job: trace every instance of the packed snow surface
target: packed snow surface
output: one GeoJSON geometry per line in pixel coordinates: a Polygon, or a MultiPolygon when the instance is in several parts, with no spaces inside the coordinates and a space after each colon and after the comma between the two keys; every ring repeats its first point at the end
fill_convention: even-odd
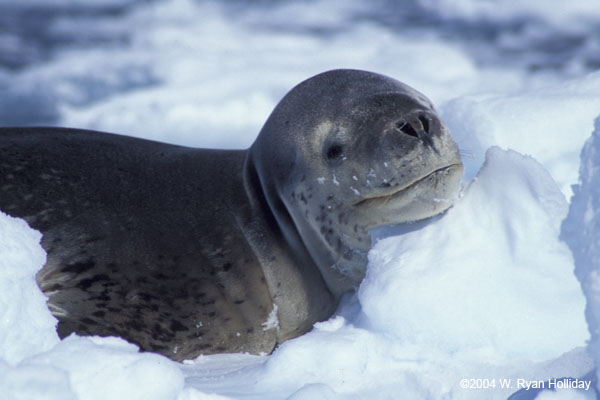
{"type": "Polygon", "coordinates": [[[587,141],[581,153],[580,182],[574,189],[575,193],[572,199],[568,217],[563,223],[561,235],[571,248],[575,259],[575,273],[580,281],[587,300],[586,315],[591,335],[589,349],[596,365],[600,365],[600,117],[595,120],[595,129],[593,134],[587,141]]]}
{"type": "MultiPolygon", "coordinates": [[[[294,399],[504,399],[520,388],[516,382],[585,375],[600,361],[598,335],[600,308],[600,243],[600,122],[593,123],[600,112],[600,9],[595,2],[406,0],[401,7],[385,0],[336,2],[329,0],[271,2],[167,0],[32,0],[0,2],[0,126],[50,124],[108,131],[191,146],[226,148],[248,148],[280,97],[302,80],[330,68],[358,68],[383,73],[408,83],[432,99],[459,145],[465,168],[464,183],[454,205],[447,213],[423,222],[375,229],[367,276],[356,292],[347,295],[332,319],[317,324],[310,333],[285,343],[268,356],[237,354],[203,356],[180,365],[156,354],[142,353],[121,339],[71,336],[60,342],[34,277],[45,261],[39,234],[20,221],[0,212],[0,399],[294,399]]],[[[538,399],[595,399],[593,392],[561,390],[540,392],[538,399]]]]}

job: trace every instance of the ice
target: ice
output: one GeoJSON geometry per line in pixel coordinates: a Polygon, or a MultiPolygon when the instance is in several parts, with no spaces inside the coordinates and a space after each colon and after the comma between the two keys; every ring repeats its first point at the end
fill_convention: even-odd
{"type": "Polygon", "coordinates": [[[537,88],[524,93],[510,95],[504,94],[484,94],[463,96],[447,103],[442,108],[442,113],[461,149],[469,152],[466,158],[466,179],[473,177],[483,161],[483,153],[491,144],[513,149],[525,154],[532,155],[548,169],[567,197],[571,194],[570,186],[577,182],[577,169],[572,166],[577,165],[579,152],[593,125],[593,120],[600,109],[600,73],[593,73],[577,80],[556,85],[537,88]]]}
{"type": "Polygon", "coordinates": [[[114,398],[140,399],[174,399],[183,390],[183,375],[176,364],[161,356],[148,353],[144,354],[137,353],[137,347],[117,338],[80,338],[73,335],[64,340],[49,351],[38,354],[23,361],[15,368],[7,368],[0,365],[0,371],[5,370],[0,376],[0,387],[3,398],[14,399],[71,399],[90,400],[114,398]]]}
{"type": "Polygon", "coordinates": [[[544,0],[530,0],[526,2],[515,0],[498,0],[490,2],[485,2],[474,0],[461,0],[457,1],[445,0],[420,0],[420,3],[447,16],[464,17],[472,19],[511,20],[526,16],[534,16],[558,24],[564,29],[578,29],[582,24],[595,22],[600,15],[596,2],[592,0],[582,0],[568,7],[561,7],[558,3],[554,3],[544,0]]]}
{"type": "Polygon", "coordinates": [[[38,399],[49,400],[75,400],[77,399],[71,387],[68,374],[64,371],[53,367],[29,365],[11,368],[6,365],[0,360],[0,388],[2,391],[3,398],[14,400],[38,399]]]}
{"type": "Polygon", "coordinates": [[[359,298],[372,328],[395,336],[404,343],[422,347],[433,347],[445,353],[476,359],[486,358],[489,363],[506,362],[521,359],[542,361],[554,358],[586,342],[587,336],[585,321],[581,318],[585,302],[573,273],[572,259],[568,248],[558,240],[560,224],[567,211],[567,202],[548,173],[532,158],[494,147],[488,150],[484,166],[455,205],[443,218],[399,237],[387,238],[378,242],[369,254],[370,266],[367,276],[359,291],[359,298]]]}
{"type": "Polygon", "coordinates": [[[596,398],[589,395],[573,389],[566,389],[564,390],[554,391],[550,391],[546,390],[541,392],[536,398],[536,400],[593,400],[596,398]]]}
{"type": "MultiPolygon", "coordinates": [[[[62,116],[62,125],[88,127],[92,129],[123,132],[128,134],[175,143],[205,147],[246,148],[252,143],[270,112],[283,94],[306,77],[333,68],[346,67],[377,70],[382,73],[392,74],[399,70],[409,77],[407,83],[420,87],[436,101],[451,87],[464,90],[462,82],[475,70],[473,64],[461,53],[453,48],[433,40],[425,40],[418,43],[400,42],[391,34],[371,25],[360,26],[356,30],[329,38],[318,40],[311,35],[292,33],[273,37],[262,32],[249,36],[243,27],[232,26],[218,11],[210,7],[193,7],[189,1],[179,0],[177,4],[191,15],[197,15],[199,19],[208,12],[212,15],[210,22],[197,25],[193,19],[181,20],[181,16],[168,17],[149,31],[135,32],[133,40],[141,48],[139,58],[152,64],[151,74],[163,85],[140,88],[117,97],[109,97],[83,109],[66,104],[62,116]],[[346,43],[363,41],[368,36],[374,44],[348,51],[346,43]],[[224,49],[243,59],[243,66],[225,58],[224,49]],[[312,54],[329,53],[327,58],[314,60],[312,54]],[[403,58],[402,54],[413,54],[411,59],[403,58]],[[183,23],[188,29],[180,29],[183,23]],[[202,39],[190,41],[190,37],[202,39]],[[265,70],[265,63],[271,67],[265,70]]],[[[134,23],[146,26],[159,13],[169,16],[173,9],[164,4],[152,11],[140,12],[134,23]]],[[[131,64],[124,55],[116,53],[116,60],[131,64]]]]}
{"type": "Polygon", "coordinates": [[[78,399],[108,399],[112,398],[143,399],[166,399],[175,398],[183,388],[183,375],[176,364],[162,356],[149,353],[139,354],[137,347],[117,338],[82,338],[72,335],[64,340],[48,352],[39,354],[26,360],[21,364],[29,366],[48,366],[68,372],[73,391],[78,399]]]}
{"type": "Polygon", "coordinates": [[[58,342],[58,337],[55,331],[56,320],[50,315],[46,307],[46,300],[36,284],[35,275],[45,262],[46,256],[40,245],[41,234],[28,227],[25,221],[13,218],[0,212],[0,342],[0,359],[12,364],[16,363],[27,357],[49,349],[58,342]]]}
{"type": "MultiPolygon", "coordinates": [[[[0,125],[50,124],[102,130],[184,145],[219,148],[248,148],[276,103],[291,87],[312,75],[333,68],[361,68],[383,73],[408,83],[432,99],[457,140],[466,169],[462,195],[445,215],[419,223],[376,230],[366,278],[357,293],[346,295],[335,317],[315,325],[312,332],[283,344],[270,356],[240,354],[204,356],[180,365],[155,354],[138,353],[137,348],[119,339],[70,337],[60,342],[55,332],[55,323],[34,280],[45,261],[38,234],[19,221],[0,213],[0,398],[73,399],[127,398],[196,400],[251,399],[414,399],[506,399],[517,387],[470,390],[460,388],[462,378],[545,379],[586,374],[600,358],[598,340],[600,285],[598,242],[600,121],[581,155],[581,179],[561,234],[575,256],[558,237],[572,191],[570,186],[579,182],[580,152],[600,111],[600,10],[595,1],[531,1],[419,0],[403,2],[402,7],[386,0],[337,2],[330,0],[272,2],[168,0],[145,1],[87,0],[0,0],[0,125]],[[591,330],[591,358],[585,346],[591,330]],[[582,282],[585,299],[575,275],[582,282]]],[[[540,393],[541,399],[594,398],[594,394],[562,391],[540,393]]]]}
{"type": "Polygon", "coordinates": [[[595,129],[592,135],[587,141],[581,153],[580,180],[578,185],[574,187],[574,194],[567,219],[563,222],[561,236],[570,247],[575,259],[575,272],[580,282],[587,300],[586,317],[591,335],[589,346],[596,365],[600,367],[600,116],[595,121],[595,129]]]}
{"type": "Polygon", "coordinates": [[[0,0],[0,6],[21,7],[25,8],[33,6],[58,7],[95,7],[118,6],[144,1],[145,0],[20,0],[16,2],[9,0],[0,0]]]}

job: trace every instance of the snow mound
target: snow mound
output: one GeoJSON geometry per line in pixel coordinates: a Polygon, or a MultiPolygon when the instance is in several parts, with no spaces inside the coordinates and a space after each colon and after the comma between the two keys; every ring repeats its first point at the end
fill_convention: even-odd
{"type": "Polygon", "coordinates": [[[568,81],[555,85],[532,88],[517,94],[487,92],[483,94],[473,94],[459,97],[445,104],[441,108],[443,118],[448,125],[459,146],[468,152],[468,156],[464,157],[466,178],[470,179],[477,173],[483,161],[485,151],[493,145],[509,148],[534,157],[548,170],[566,196],[570,196],[571,192],[570,186],[577,181],[577,169],[572,167],[578,164],[579,153],[592,128],[592,123],[600,108],[600,71],[572,81],[568,81]]]}
{"type": "Polygon", "coordinates": [[[78,337],[72,334],[49,351],[38,354],[24,360],[17,366],[12,368],[2,364],[0,359],[0,392],[4,395],[3,399],[32,399],[63,400],[68,399],[91,400],[118,399],[138,400],[152,400],[175,399],[183,388],[183,375],[177,364],[162,356],[150,353],[139,353],[137,347],[118,338],[78,337]]]}
{"type": "Polygon", "coordinates": [[[34,275],[42,268],[46,260],[46,255],[40,245],[41,234],[29,228],[25,221],[8,216],[0,211],[0,358],[11,364],[17,363],[24,358],[49,349],[59,341],[55,329],[56,321],[50,314],[46,306],[46,299],[37,286],[34,275]]]}
{"type": "Polygon", "coordinates": [[[575,273],[580,282],[587,300],[587,304],[585,313],[591,337],[589,347],[597,368],[600,364],[600,116],[595,121],[595,129],[592,135],[587,141],[581,153],[580,178],[580,183],[573,187],[574,195],[572,199],[568,215],[562,226],[561,238],[569,245],[575,260],[575,273]]]}
{"type": "Polygon", "coordinates": [[[484,358],[491,363],[500,363],[522,359],[540,361],[554,358],[585,342],[587,335],[583,313],[585,302],[573,272],[572,259],[568,249],[558,238],[561,222],[567,211],[566,200],[546,170],[532,158],[495,147],[488,150],[484,166],[454,207],[444,216],[418,230],[378,241],[369,254],[369,270],[359,292],[360,303],[372,329],[397,337],[400,342],[426,348],[435,348],[444,353],[475,360],[484,358]]]}

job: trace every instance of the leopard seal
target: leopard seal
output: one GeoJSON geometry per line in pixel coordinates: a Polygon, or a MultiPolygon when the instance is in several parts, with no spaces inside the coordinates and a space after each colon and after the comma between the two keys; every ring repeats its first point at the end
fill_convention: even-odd
{"type": "Polygon", "coordinates": [[[447,209],[459,185],[463,168],[456,144],[427,97],[395,79],[363,70],[333,70],[314,76],[297,85],[278,103],[249,150],[219,150],[191,148],[107,133],[54,127],[0,128],[0,211],[22,218],[44,235],[41,243],[47,254],[47,261],[37,276],[37,283],[48,298],[48,306],[58,320],[57,330],[61,338],[74,332],[81,335],[120,336],[149,351],[158,352],[179,361],[203,354],[230,352],[269,353],[280,343],[309,331],[315,322],[331,317],[342,293],[357,287],[365,275],[370,240],[369,229],[385,224],[408,222],[430,217],[447,209]]]}

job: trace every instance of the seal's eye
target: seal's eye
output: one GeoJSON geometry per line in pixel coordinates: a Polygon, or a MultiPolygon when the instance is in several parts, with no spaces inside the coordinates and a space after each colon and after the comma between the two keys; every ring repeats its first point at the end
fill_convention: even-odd
{"type": "Polygon", "coordinates": [[[334,144],[330,146],[329,147],[326,152],[326,156],[329,161],[333,161],[338,159],[342,156],[343,152],[343,147],[339,144],[334,144]]]}

